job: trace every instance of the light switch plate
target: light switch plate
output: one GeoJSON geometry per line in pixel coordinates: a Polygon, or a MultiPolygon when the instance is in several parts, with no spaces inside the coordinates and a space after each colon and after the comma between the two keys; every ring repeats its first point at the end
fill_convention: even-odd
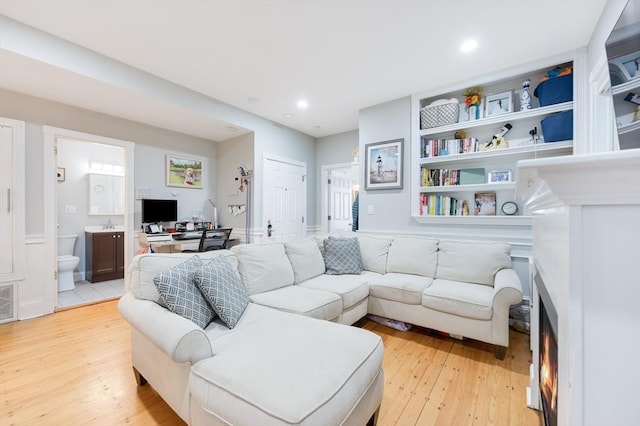
{"type": "Polygon", "coordinates": [[[374,206],[372,205],[368,205],[368,213],[369,215],[373,215],[374,213],[374,206]]]}

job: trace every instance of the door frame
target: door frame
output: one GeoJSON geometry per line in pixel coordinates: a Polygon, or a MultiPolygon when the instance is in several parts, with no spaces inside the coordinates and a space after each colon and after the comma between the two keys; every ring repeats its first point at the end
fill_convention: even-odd
{"type": "MultiPolygon", "coordinates": [[[[45,125],[43,126],[44,140],[43,170],[44,176],[43,188],[44,192],[43,208],[45,212],[52,212],[44,215],[44,240],[46,257],[43,277],[44,309],[44,314],[53,313],[57,305],[58,286],[57,279],[57,188],[56,168],[57,160],[56,150],[58,138],[71,139],[120,147],[124,149],[125,179],[125,210],[124,214],[125,242],[124,246],[125,264],[125,270],[128,269],[129,260],[133,258],[134,248],[134,239],[132,235],[134,229],[134,142],[117,139],[45,125]]],[[[129,277],[125,273],[125,289],[129,288],[129,277]]]]}
{"type": "Polygon", "coordinates": [[[330,206],[328,201],[329,199],[329,193],[328,182],[330,171],[334,169],[352,168],[352,163],[348,162],[346,163],[336,163],[321,166],[321,218],[322,216],[321,225],[322,233],[328,233],[329,231],[328,224],[329,226],[328,219],[330,206]]]}
{"type": "MultiPolygon", "coordinates": [[[[303,181],[302,190],[302,215],[303,219],[302,228],[302,238],[306,237],[307,233],[308,220],[307,211],[307,186],[308,182],[307,175],[307,163],[303,161],[300,161],[277,155],[267,153],[263,153],[262,170],[262,174],[264,175],[268,162],[278,162],[300,167],[302,168],[302,177],[303,181]]],[[[264,209],[266,193],[265,180],[263,177],[262,182],[262,195],[261,200],[262,204],[261,209],[261,231],[262,239],[266,241],[267,229],[267,219],[264,209]]]]}

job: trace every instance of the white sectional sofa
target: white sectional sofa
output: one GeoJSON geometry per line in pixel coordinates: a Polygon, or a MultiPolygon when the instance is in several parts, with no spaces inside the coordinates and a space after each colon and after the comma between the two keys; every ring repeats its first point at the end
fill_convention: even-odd
{"type": "MultiPolygon", "coordinates": [[[[241,245],[231,249],[197,254],[204,260],[224,255],[238,271],[250,301],[235,328],[229,329],[217,318],[204,329],[167,309],[152,280],[157,274],[186,260],[195,254],[149,254],[136,256],[130,269],[130,290],[119,302],[120,312],[131,325],[133,366],[140,385],[147,381],[188,424],[316,424],[321,425],[373,423],[382,398],[383,383],[381,338],[368,331],[349,326],[369,313],[487,342],[497,346],[496,356],[503,356],[508,343],[508,313],[510,305],[519,303],[522,298],[520,281],[511,267],[509,244],[442,240],[411,236],[382,236],[359,233],[343,233],[332,237],[355,238],[362,270],[361,274],[342,274],[328,263],[337,256],[332,244],[325,254],[326,235],[284,243],[241,245]]],[[[354,253],[344,253],[344,258],[352,258],[354,253]]]]}

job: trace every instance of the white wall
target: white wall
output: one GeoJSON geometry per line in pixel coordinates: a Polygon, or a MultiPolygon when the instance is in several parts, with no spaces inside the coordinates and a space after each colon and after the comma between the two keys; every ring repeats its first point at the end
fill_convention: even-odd
{"type": "Polygon", "coordinates": [[[243,165],[249,168],[253,168],[254,160],[254,149],[253,151],[254,138],[254,134],[248,134],[227,140],[218,144],[218,161],[219,165],[217,179],[218,194],[216,203],[218,208],[219,223],[224,227],[230,227],[234,229],[232,236],[244,239],[246,224],[246,213],[236,215],[229,213],[228,207],[234,205],[247,204],[247,193],[239,191],[240,181],[240,176],[237,169],[239,165],[243,165]]]}
{"type": "Polygon", "coordinates": [[[322,175],[322,167],[327,165],[349,163],[353,162],[354,156],[353,151],[358,149],[359,145],[359,134],[358,130],[350,131],[328,136],[317,139],[316,148],[316,181],[317,179],[316,190],[315,207],[318,230],[320,230],[321,223],[324,216],[322,209],[323,202],[322,197],[323,197],[322,186],[324,182],[322,175]]]}

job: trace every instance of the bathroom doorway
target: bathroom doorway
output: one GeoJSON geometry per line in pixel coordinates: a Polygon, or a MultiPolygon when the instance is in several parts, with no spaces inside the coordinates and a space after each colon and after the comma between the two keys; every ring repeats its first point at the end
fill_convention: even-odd
{"type": "Polygon", "coordinates": [[[90,230],[89,238],[96,233],[111,234],[117,231],[124,231],[124,171],[125,151],[123,147],[84,140],[71,139],[59,137],[56,144],[57,150],[57,221],[58,243],[58,298],[55,309],[66,308],[110,299],[124,295],[124,279],[92,283],[87,280],[86,272],[92,260],[87,258],[87,248],[85,232],[90,230]]]}
{"type": "Polygon", "coordinates": [[[71,306],[93,303],[119,296],[127,288],[126,279],[100,283],[88,283],[85,279],[84,239],[86,226],[98,231],[109,224],[118,226],[117,230],[123,233],[125,271],[134,252],[133,221],[133,181],[134,143],[75,131],[44,126],[45,146],[44,171],[45,175],[44,208],[52,214],[45,216],[44,231],[45,248],[47,264],[54,272],[51,279],[44,279],[45,305],[50,312],[71,306]],[[73,253],[77,257],[82,257],[82,266],[78,266],[74,274],[75,288],[59,294],[58,281],[59,276],[58,236],[78,235],[73,253]],[[107,182],[119,180],[124,196],[122,202],[117,207],[117,215],[103,212],[104,194],[113,190],[107,182]],[[98,202],[90,198],[92,187],[100,188],[98,202]],[[64,155],[63,150],[79,149],[86,154],[64,155]],[[119,179],[104,178],[121,174],[119,179]]]}

